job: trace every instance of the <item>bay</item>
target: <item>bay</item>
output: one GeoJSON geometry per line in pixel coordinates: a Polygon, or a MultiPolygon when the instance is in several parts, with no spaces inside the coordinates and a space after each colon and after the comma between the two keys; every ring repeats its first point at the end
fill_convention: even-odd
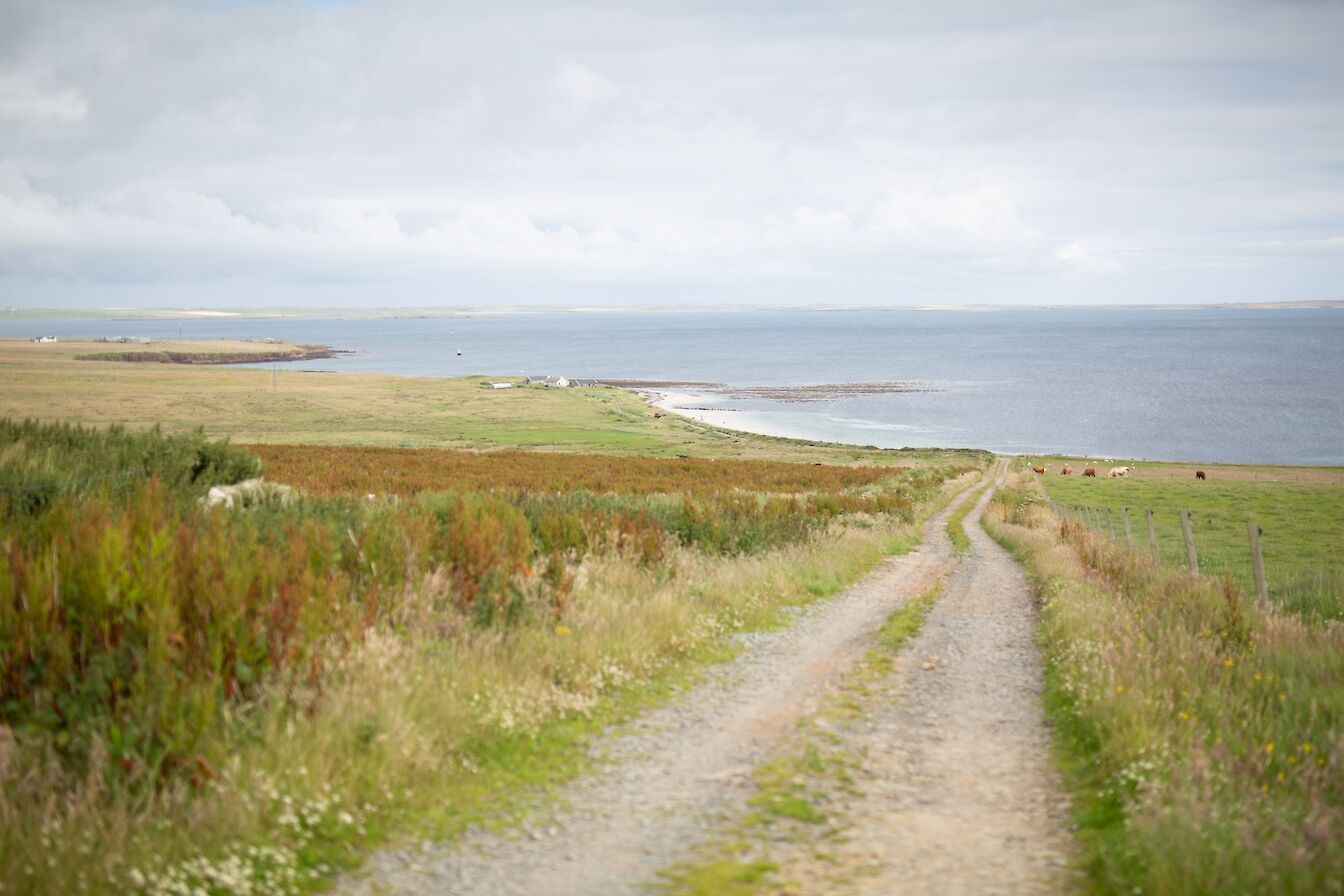
{"type": "Polygon", "coordinates": [[[891,447],[974,447],[1015,454],[1066,453],[1102,457],[1255,463],[1344,464],[1344,309],[1234,308],[1180,309],[1132,308],[933,311],[566,312],[423,318],[206,318],[0,319],[0,336],[262,338],[326,344],[353,354],[291,367],[433,376],[521,374],[718,383],[729,387],[901,382],[922,391],[840,396],[821,401],[799,402],[731,394],[731,390],[677,387],[671,403],[736,428],[797,437],[891,447]]]}

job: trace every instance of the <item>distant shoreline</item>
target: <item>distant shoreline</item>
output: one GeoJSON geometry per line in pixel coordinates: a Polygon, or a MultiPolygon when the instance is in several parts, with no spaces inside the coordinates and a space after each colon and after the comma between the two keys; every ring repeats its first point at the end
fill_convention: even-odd
{"type": "Polygon", "coordinates": [[[431,307],[417,308],[388,307],[368,308],[287,308],[172,309],[152,308],[0,308],[0,320],[97,319],[197,320],[262,319],[443,319],[544,314],[713,313],[940,312],[979,313],[1010,312],[1072,311],[1306,310],[1344,309],[1344,300],[1276,302],[1072,305],[823,305],[744,305],[568,306],[431,307]]]}

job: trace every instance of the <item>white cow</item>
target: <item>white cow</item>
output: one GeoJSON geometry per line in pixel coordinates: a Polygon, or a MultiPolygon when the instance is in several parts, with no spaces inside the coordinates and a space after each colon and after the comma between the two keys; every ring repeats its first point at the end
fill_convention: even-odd
{"type": "Polygon", "coordinates": [[[1132,468],[1128,466],[1113,467],[1109,472],[1109,477],[1125,477],[1132,468]]]}

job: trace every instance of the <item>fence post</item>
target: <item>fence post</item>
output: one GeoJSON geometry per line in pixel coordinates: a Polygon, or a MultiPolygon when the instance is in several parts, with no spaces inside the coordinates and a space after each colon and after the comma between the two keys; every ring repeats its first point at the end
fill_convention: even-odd
{"type": "Polygon", "coordinates": [[[1199,571],[1196,550],[1192,532],[1190,518],[1188,510],[1180,510],[1180,516],[1190,571],[1196,575],[1199,571]]]}
{"type": "Polygon", "coordinates": [[[1148,533],[1153,559],[1155,563],[1160,563],[1160,558],[1153,520],[1153,511],[1149,508],[1146,513],[1148,533]]]}
{"type": "Polygon", "coordinates": [[[1134,546],[1133,540],[1132,529],[1127,507],[1122,508],[1122,513],[1125,537],[1128,549],[1132,551],[1134,546]]]}
{"type": "Polygon", "coordinates": [[[1248,521],[1248,530],[1259,609],[1264,610],[1268,609],[1268,593],[1260,541],[1261,530],[1253,519],[1248,521]]]}

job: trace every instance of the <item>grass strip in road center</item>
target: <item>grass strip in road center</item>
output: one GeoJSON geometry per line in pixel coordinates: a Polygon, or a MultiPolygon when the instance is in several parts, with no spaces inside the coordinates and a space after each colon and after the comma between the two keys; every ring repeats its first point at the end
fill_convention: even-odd
{"type": "Polygon", "coordinates": [[[949,517],[946,526],[946,532],[952,544],[953,554],[957,556],[962,556],[970,552],[971,543],[964,525],[964,520],[987,490],[993,487],[991,482],[976,490],[974,494],[963,502],[949,517]]]}

